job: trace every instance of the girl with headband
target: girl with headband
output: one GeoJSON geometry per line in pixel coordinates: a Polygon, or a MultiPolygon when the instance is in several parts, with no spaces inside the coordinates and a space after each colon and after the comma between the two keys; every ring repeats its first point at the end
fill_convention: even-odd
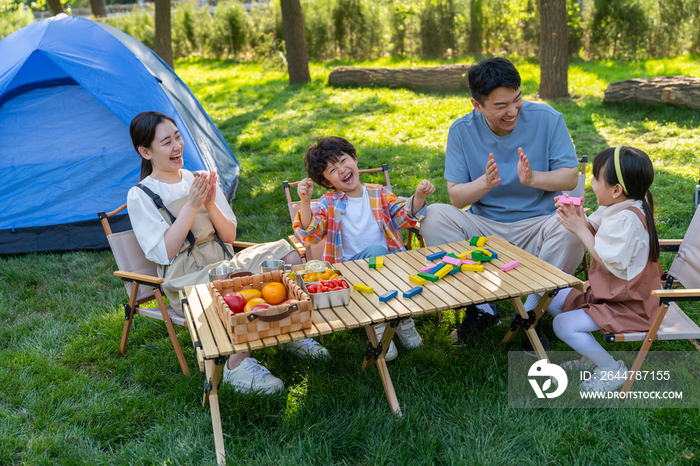
{"type": "Polygon", "coordinates": [[[651,297],[651,290],[659,288],[660,278],[658,265],[659,245],[653,217],[653,197],[649,190],[654,178],[653,165],[647,153],[631,147],[619,146],[603,150],[594,158],[592,188],[600,208],[587,219],[581,206],[557,203],[559,220],[568,230],[577,235],[590,252],[591,258],[588,287],[584,293],[571,289],[559,291],[547,310],[554,316],[553,327],[557,336],[584,357],[579,360],[566,362],[562,367],[574,370],[594,370],[591,378],[581,383],[580,390],[601,392],[618,390],[624,383],[629,371],[622,360],[617,361],[607,353],[590,332],[602,330],[606,333],[617,333],[649,330],[659,299],[651,297]]]}

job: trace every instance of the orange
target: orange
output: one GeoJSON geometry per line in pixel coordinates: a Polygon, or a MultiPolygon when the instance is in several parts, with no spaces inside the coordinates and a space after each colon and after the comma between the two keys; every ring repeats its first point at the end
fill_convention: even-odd
{"type": "Polygon", "coordinates": [[[262,296],[268,304],[277,304],[282,302],[286,299],[287,293],[286,287],[282,283],[278,282],[270,282],[263,287],[262,292],[262,296]]]}
{"type": "Polygon", "coordinates": [[[250,312],[252,309],[254,307],[261,304],[266,304],[265,300],[261,298],[251,298],[247,303],[244,309],[244,312],[250,312]]]}
{"type": "Polygon", "coordinates": [[[244,289],[246,290],[242,290],[238,291],[244,298],[247,302],[254,298],[261,298],[262,294],[260,290],[252,289],[244,289]]]}

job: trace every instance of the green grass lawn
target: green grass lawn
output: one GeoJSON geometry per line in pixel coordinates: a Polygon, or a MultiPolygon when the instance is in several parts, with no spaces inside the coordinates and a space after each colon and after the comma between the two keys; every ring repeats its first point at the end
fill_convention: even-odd
{"type": "MultiPolygon", "coordinates": [[[[443,464],[691,464],[700,453],[700,416],[696,410],[562,409],[510,409],[507,405],[507,350],[519,351],[521,340],[497,349],[504,325],[484,331],[469,347],[452,348],[447,338],[460,312],[446,311],[440,325],[432,315],[415,319],[426,344],[411,352],[399,345],[400,357],[388,365],[404,416],[401,420],[390,413],[376,369],[365,373],[360,366],[367,340],[362,329],[326,336],[325,344],[333,356],[330,363],[301,360],[271,347],[254,355],[286,383],[286,391],[272,396],[243,396],[224,386],[220,392],[221,412],[229,464],[341,464],[364,465],[443,464]]],[[[109,251],[0,257],[0,464],[135,464],[216,464],[209,409],[200,407],[204,376],[198,372],[188,332],[182,327],[177,332],[194,377],[183,377],[163,325],[137,317],[125,357],[118,354],[126,295],[122,283],[110,274],[116,267],[109,251]]],[[[389,163],[395,193],[410,196],[420,178],[430,178],[438,189],[429,202],[448,202],[443,169],[447,129],[453,120],[472,110],[467,93],[418,92],[402,89],[329,88],[326,77],[336,63],[311,65],[312,83],[290,88],[285,74],[258,64],[192,59],[177,62],[176,68],[223,133],[243,168],[234,208],[239,220],[239,240],[270,241],[292,233],[281,181],[304,178],[302,160],[305,148],[316,137],[340,135],[356,145],[361,169],[389,163]]],[[[636,77],[682,74],[700,76],[697,55],[633,62],[604,61],[572,63],[569,74],[571,99],[547,102],[563,114],[579,154],[592,156],[604,148],[624,143],[646,150],[654,162],[657,177],[652,188],[657,204],[657,224],[661,238],[682,237],[692,217],[692,194],[700,169],[697,156],[700,116],[697,111],[668,107],[602,103],[603,92],[610,82],[636,77]]],[[[518,62],[526,98],[534,99],[540,78],[537,62],[518,62]]],[[[688,342],[655,343],[656,350],[695,350],[688,342]]],[[[415,62],[387,59],[360,65],[409,66],[415,62]]],[[[690,304],[687,313],[700,322],[700,309],[690,304]]],[[[588,185],[586,206],[597,207],[588,185]]],[[[613,349],[636,349],[640,345],[628,342],[613,349]]],[[[503,316],[510,315],[510,305],[498,304],[503,316]]],[[[562,342],[554,341],[555,350],[568,350],[562,342]]],[[[552,336],[551,321],[545,323],[545,332],[552,336]]]]}

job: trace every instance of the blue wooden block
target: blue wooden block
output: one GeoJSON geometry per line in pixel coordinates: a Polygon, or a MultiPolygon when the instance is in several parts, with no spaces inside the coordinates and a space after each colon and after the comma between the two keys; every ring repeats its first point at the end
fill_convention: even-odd
{"type": "Polygon", "coordinates": [[[397,296],[398,291],[396,290],[391,290],[387,292],[378,297],[381,302],[386,302],[391,299],[397,296]]]}
{"type": "Polygon", "coordinates": [[[492,259],[496,259],[498,258],[498,254],[492,250],[487,248],[483,248],[492,253],[492,259]]]}
{"type": "Polygon", "coordinates": [[[424,287],[418,286],[415,287],[403,293],[403,298],[410,298],[416,295],[417,294],[422,293],[424,287]]]}
{"type": "Polygon", "coordinates": [[[431,261],[435,260],[440,259],[446,255],[447,255],[447,253],[443,251],[441,251],[439,252],[433,253],[427,256],[426,259],[431,261]]]}
{"type": "Polygon", "coordinates": [[[459,267],[453,267],[453,269],[447,274],[449,275],[453,275],[461,271],[461,268],[459,267]]]}
{"type": "Polygon", "coordinates": [[[442,263],[437,264],[434,268],[431,269],[429,273],[435,275],[439,270],[443,268],[446,264],[441,262],[442,263]]]}

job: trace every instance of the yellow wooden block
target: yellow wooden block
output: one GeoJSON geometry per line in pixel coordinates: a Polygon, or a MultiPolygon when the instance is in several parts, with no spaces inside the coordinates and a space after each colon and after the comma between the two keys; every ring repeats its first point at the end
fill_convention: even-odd
{"type": "Polygon", "coordinates": [[[486,243],[486,237],[479,237],[476,244],[477,247],[481,247],[485,245],[486,243]]]}
{"type": "Polygon", "coordinates": [[[440,279],[444,278],[447,274],[453,270],[453,266],[449,264],[445,264],[441,269],[437,271],[434,275],[440,278],[440,279]]]}
{"type": "Polygon", "coordinates": [[[457,258],[461,260],[465,260],[469,258],[467,257],[474,251],[466,251],[462,253],[457,255],[457,258]]]}
{"type": "Polygon", "coordinates": [[[416,275],[410,275],[409,278],[409,280],[419,285],[424,285],[426,284],[426,280],[423,278],[416,275]]]}
{"type": "Polygon", "coordinates": [[[376,257],[375,266],[377,269],[383,267],[383,257],[376,257]]]}
{"type": "Polygon", "coordinates": [[[492,252],[486,249],[479,247],[475,248],[480,251],[484,254],[490,257],[492,256],[492,252]]]}
{"type": "Polygon", "coordinates": [[[366,285],[360,284],[354,284],[353,287],[356,290],[366,293],[372,293],[374,292],[373,288],[366,285]]]}
{"type": "Polygon", "coordinates": [[[461,270],[464,271],[468,271],[483,272],[484,270],[484,266],[482,265],[477,265],[465,264],[461,266],[461,270]]]}

